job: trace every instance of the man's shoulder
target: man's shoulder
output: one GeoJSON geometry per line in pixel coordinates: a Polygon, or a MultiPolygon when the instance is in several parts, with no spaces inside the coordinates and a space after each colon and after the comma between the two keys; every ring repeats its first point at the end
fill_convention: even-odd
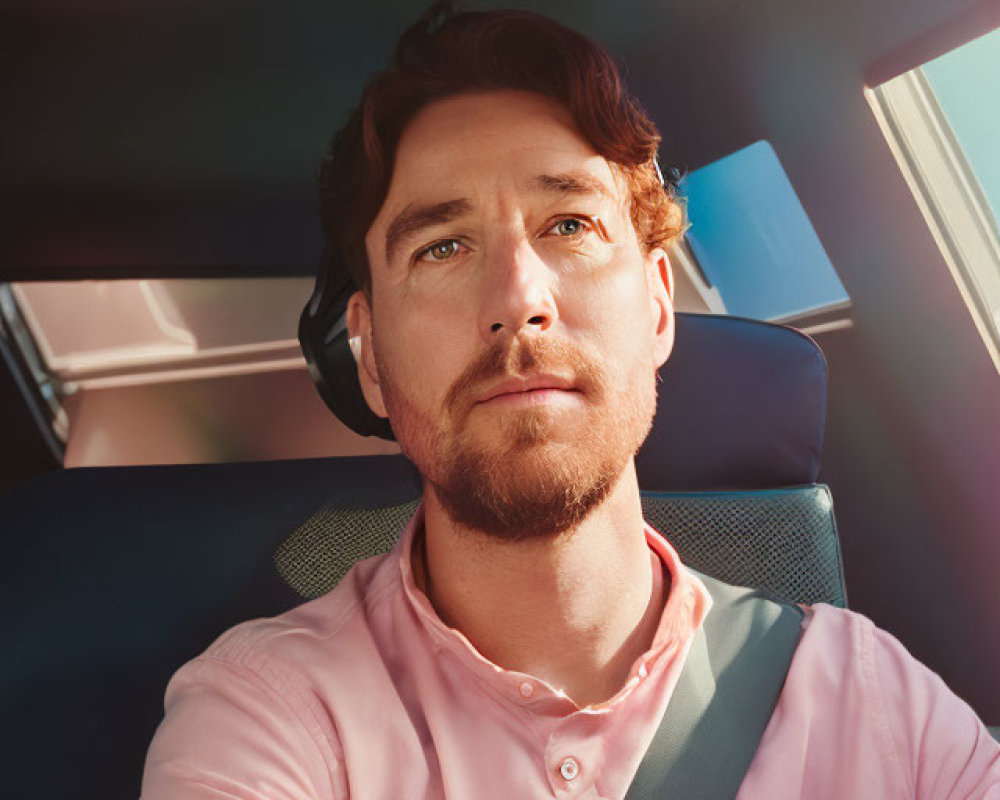
{"type": "Polygon", "coordinates": [[[392,633],[389,621],[394,613],[393,589],[400,586],[397,558],[392,553],[359,562],[332,591],[278,616],[247,621],[227,630],[200,655],[186,663],[173,676],[165,692],[165,717],[154,738],[147,758],[144,796],[175,796],[178,785],[214,787],[222,779],[226,786],[251,785],[278,775],[309,779],[300,796],[316,796],[316,787],[334,786],[333,796],[348,796],[342,765],[340,721],[366,719],[364,703],[393,689],[385,680],[384,658],[392,633]]]}
{"type": "Polygon", "coordinates": [[[897,637],[858,612],[818,603],[807,610],[802,640],[788,680],[815,706],[830,705],[829,713],[841,714],[854,707],[858,714],[893,733],[896,747],[913,747],[916,731],[924,730],[933,720],[949,720],[942,728],[971,732],[977,738],[986,731],[975,713],[961,698],[954,694],[937,672],[917,659],[897,637]]]}
{"type": "MultiPolygon", "coordinates": [[[[806,611],[805,629],[774,718],[777,728],[785,728],[799,742],[807,730],[816,751],[830,754],[831,771],[836,764],[853,763],[859,776],[869,775],[874,783],[880,774],[893,786],[925,787],[920,796],[981,797],[1000,786],[1000,751],[971,707],[953,693],[937,673],[914,657],[892,633],[882,629],[861,613],[817,603],[806,611]]],[[[789,739],[784,746],[796,747],[789,739]]]]}
{"type": "Polygon", "coordinates": [[[194,662],[221,662],[240,666],[259,673],[271,672],[277,669],[301,669],[319,658],[330,667],[336,661],[337,655],[351,649],[350,641],[370,639],[373,618],[399,581],[393,581],[392,554],[370,558],[355,565],[338,585],[327,593],[303,603],[277,616],[247,620],[222,633],[194,662]]]}

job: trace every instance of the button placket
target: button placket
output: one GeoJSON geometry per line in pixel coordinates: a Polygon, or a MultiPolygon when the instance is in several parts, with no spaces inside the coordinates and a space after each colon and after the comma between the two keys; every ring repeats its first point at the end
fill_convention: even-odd
{"type": "Polygon", "coordinates": [[[595,720],[582,711],[577,711],[557,724],[548,739],[545,752],[545,760],[552,795],[560,800],[569,800],[583,795],[591,797],[591,786],[600,769],[602,759],[600,743],[594,740],[595,720]]]}

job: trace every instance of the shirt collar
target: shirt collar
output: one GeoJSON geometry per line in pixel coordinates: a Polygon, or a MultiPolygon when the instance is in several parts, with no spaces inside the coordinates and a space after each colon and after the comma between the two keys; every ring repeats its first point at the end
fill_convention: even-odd
{"type": "MultiPolygon", "coordinates": [[[[644,534],[649,548],[670,575],[670,589],[652,644],[634,663],[625,686],[613,699],[589,709],[598,711],[616,704],[628,694],[637,682],[646,678],[667,655],[686,652],[686,645],[702,624],[712,605],[712,599],[704,585],[692,571],[686,568],[669,542],[649,524],[644,522],[644,534]]],[[[448,626],[441,620],[426,595],[419,587],[413,568],[413,553],[418,534],[423,535],[424,509],[422,504],[406,526],[395,551],[405,596],[434,645],[435,649],[445,648],[453,652],[474,671],[487,680],[516,683],[528,676],[506,670],[483,657],[461,632],[448,626]]]]}

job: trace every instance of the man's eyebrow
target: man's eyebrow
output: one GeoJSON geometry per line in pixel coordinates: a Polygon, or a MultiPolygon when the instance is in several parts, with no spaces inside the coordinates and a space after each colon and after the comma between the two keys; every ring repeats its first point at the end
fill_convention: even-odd
{"type": "Polygon", "coordinates": [[[535,177],[535,184],[544,190],[549,192],[569,194],[597,194],[614,201],[615,196],[605,183],[591,173],[575,171],[553,175],[542,174],[535,177]]]}
{"type": "Polygon", "coordinates": [[[394,218],[388,226],[386,234],[386,260],[391,261],[395,250],[403,239],[424,228],[449,222],[472,209],[471,203],[463,198],[428,205],[408,206],[394,218]]]}

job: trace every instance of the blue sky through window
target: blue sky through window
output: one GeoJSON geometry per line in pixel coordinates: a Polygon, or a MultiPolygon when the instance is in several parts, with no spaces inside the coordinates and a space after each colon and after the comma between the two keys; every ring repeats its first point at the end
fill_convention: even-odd
{"type": "Polygon", "coordinates": [[[691,224],[687,239],[707,278],[718,288],[729,314],[767,320],[801,315],[842,303],[849,298],[770,143],[759,141],[687,175],[681,187],[686,196],[691,224]]]}
{"type": "Polygon", "coordinates": [[[964,152],[982,188],[995,219],[1000,220],[1000,28],[924,65],[922,69],[964,152]]]}

